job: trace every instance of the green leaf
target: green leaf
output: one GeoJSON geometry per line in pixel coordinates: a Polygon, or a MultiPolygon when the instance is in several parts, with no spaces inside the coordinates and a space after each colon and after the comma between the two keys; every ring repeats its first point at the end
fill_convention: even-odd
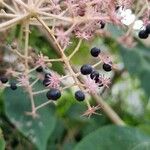
{"type": "Polygon", "coordinates": [[[141,124],[137,126],[139,130],[142,130],[140,131],[146,134],[150,135],[150,124],[141,124]]]}
{"type": "Polygon", "coordinates": [[[0,131],[0,150],[4,150],[5,148],[5,143],[2,133],[1,128],[0,131]]]}
{"type": "Polygon", "coordinates": [[[148,96],[150,96],[150,83],[149,79],[150,75],[150,50],[149,52],[148,48],[141,44],[140,44],[133,48],[127,48],[120,46],[121,53],[125,66],[129,72],[132,76],[135,76],[139,78],[141,83],[141,86],[145,91],[148,96]]]}
{"type": "MultiPolygon", "coordinates": [[[[45,150],[47,145],[47,142],[54,129],[56,123],[56,119],[54,115],[54,111],[52,107],[50,105],[43,108],[39,109],[38,113],[39,117],[35,118],[34,118],[30,116],[26,115],[26,111],[27,112],[31,111],[31,106],[29,97],[25,90],[21,88],[19,88],[15,91],[13,91],[7,88],[4,92],[4,98],[6,114],[7,116],[14,125],[28,138],[36,145],[39,150],[45,150]]],[[[36,105],[39,105],[44,102],[47,101],[45,94],[39,94],[41,95],[34,96],[34,100],[36,103],[36,105]]],[[[36,88],[33,89],[35,90],[38,86],[38,90],[41,85],[38,83],[36,88]]]]}
{"type": "Polygon", "coordinates": [[[60,121],[57,117],[57,123],[55,127],[55,129],[52,134],[52,135],[49,139],[48,143],[47,150],[57,150],[58,149],[58,145],[61,143],[63,138],[64,138],[65,134],[65,130],[66,132],[64,123],[61,119],[60,121]],[[55,144],[58,143],[59,143],[59,144],[55,144]]]}
{"type": "Polygon", "coordinates": [[[114,150],[137,150],[139,146],[141,149],[139,150],[145,150],[145,149],[147,145],[150,150],[150,136],[147,136],[141,133],[136,129],[130,127],[113,126],[109,126],[101,128],[90,134],[81,141],[75,148],[75,150],[114,150]],[[145,143],[149,143],[147,144],[145,146],[145,143]]]}
{"type": "Polygon", "coordinates": [[[149,150],[150,148],[150,142],[144,142],[141,144],[136,146],[133,150],[149,150]]]}
{"type": "Polygon", "coordinates": [[[110,24],[108,24],[107,27],[107,31],[111,32],[111,34],[112,38],[116,39],[117,38],[122,36],[122,34],[123,36],[125,32],[121,29],[123,28],[110,24]]]}

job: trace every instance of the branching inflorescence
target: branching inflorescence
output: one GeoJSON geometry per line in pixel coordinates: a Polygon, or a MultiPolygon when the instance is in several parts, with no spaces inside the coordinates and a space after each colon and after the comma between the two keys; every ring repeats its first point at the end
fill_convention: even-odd
{"type": "MultiPolygon", "coordinates": [[[[84,64],[81,67],[79,72],[75,72],[70,61],[79,50],[83,40],[89,40],[100,33],[103,34],[106,23],[111,23],[119,26],[123,26],[122,15],[119,15],[120,12],[125,11],[131,7],[132,1],[130,0],[91,0],[41,0],[0,0],[0,5],[1,9],[0,16],[0,31],[3,32],[17,25],[21,25],[23,37],[12,43],[9,48],[12,53],[15,54],[15,58],[21,60],[22,66],[19,68],[8,68],[5,74],[0,76],[1,83],[0,84],[1,87],[9,87],[13,90],[15,90],[21,86],[26,89],[30,97],[32,109],[30,114],[35,117],[37,110],[52,102],[56,102],[61,96],[63,90],[76,86],[79,88],[75,93],[75,98],[79,101],[86,101],[88,109],[83,115],[91,116],[91,114],[97,114],[95,111],[99,109],[99,105],[95,107],[91,106],[89,102],[86,98],[86,93],[92,94],[96,94],[99,88],[105,87],[108,88],[110,83],[110,78],[103,74],[100,74],[95,68],[101,64],[104,71],[108,72],[116,68],[109,56],[102,52],[99,48],[95,47],[90,50],[91,56],[96,58],[98,62],[92,65],[88,64],[84,64]],[[61,58],[51,59],[41,53],[37,54],[33,52],[31,54],[31,47],[29,46],[30,34],[30,27],[33,26],[44,28],[54,44],[61,58]],[[65,76],[61,76],[50,69],[54,62],[62,62],[66,68],[68,72],[65,76]],[[43,93],[48,97],[48,101],[38,106],[35,105],[34,96],[43,93]],[[66,49],[71,42],[71,37],[75,37],[78,39],[78,43],[76,47],[69,56],[66,53],[66,49]],[[38,91],[34,91],[33,87],[40,79],[43,83],[45,89],[38,91]],[[63,81],[70,76],[73,80],[72,85],[64,85],[63,81]],[[32,83],[30,79],[36,70],[36,79],[32,83]],[[8,77],[15,79],[8,83],[8,77]],[[24,40],[24,46],[21,44],[24,40]]],[[[149,33],[149,25],[147,21],[143,26],[145,27],[139,33],[140,38],[147,38],[149,33]]],[[[149,11],[149,7],[141,6],[144,8],[138,13],[138,17],[142,16],[144,11],[149,11]]],[[[137,18],[135,18],[128,30],[125,37],[129,36],[132,30],[133,25],[137,18]]]]}

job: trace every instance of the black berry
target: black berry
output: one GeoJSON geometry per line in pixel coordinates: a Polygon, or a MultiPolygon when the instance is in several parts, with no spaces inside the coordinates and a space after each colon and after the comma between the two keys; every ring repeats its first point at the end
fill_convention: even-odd
{"type": "Polygon", "coordinates": [[[17,87],[16,83],[12,82],[11,84],[10,82],[10,87],[12,90],[16,90],[17,88],[17,87]]]}
{"type": "Polygon", "coordinates": [[[101,29],[105,28],[105,22],[101,21],[100,25],[101,23],[101,29]]]}
{"type": "Polygon", "coordinates": [[[90,73],[90,78],[95,80],[96,79],[100,78],[99,77],[99,72],[94,70],[95,71],[92,71],[91,75],[90,73]]]}
{"type": "Polygon", "coordinates": [[[80,90],[75,92],[75,96],[76,100],[81,101],[83,101],[85,98],[85,94],[80,90]]]}
{"type": "Polygon", "coordinates": [[[97,86],[102,87],[103,87],[103,84],[100,84],[97,86]]]}
{"type": "Polygon", "coordinates": [[[103,85],[102,81],[100,80],[99,79],[98,86],[100,87],[104,86],[103,85]]]}
{"type": "Polygon", "coordinates": [[[44,78],[43,83],[44,86],[48,86],[50,83],[50,78],[51,74],[50,73],[46,73],[44,78]]]}
{"type": "Polygon", "coordinates": [[[47,93],[46,95],[48,99],[55,100],[59,99],[61,97],[61,93],[60,90],[56,89],[50,89],[47,93]]]}
{"type": "Polygon", "coordinates": [[[50,77],[52,75],[50,73],[46,73],[45,75],[45,79],[50,77]]]}
{"type": "Polygon", "coordinates": [[[103,69],[107,72],[111,71],[112,70],[112,66],[109,64],[104,63],[103,65],[103,69]]]}
{"type": "Polygon", "coordinates": [[[116,11],[119,10],[120,6],[118,4],[115,8],[116,11]]]}
{"type": "Polygon", "coordinates": [[[138,35],[139,37],[139,38],[143,39],[147,39],[149,35],[148,34],[146,31],[147,30],[141,30],[138,35]]]}
{"type": "Polygon", "coordinates": [[[1,78],[0,76],[0,81],[5,84],[6,83],[8,82],[8,78],[4,76],[2,76],[1,78]]]}
{"type": "Polygon", "coordinates": [[[95,47],[91,49],[91,55],[94,57],[98,57],[98,56],[100,53],[101,52],[100,49],[99,49],[95,47]]]}
{"type": "Polygon", "coordinates": [[[94,79],[96,84],[97,83],[99,82],[99,78],[96,78],[94,79]]]}
{"type": "Polygon", "coordinates": [[[43,67],[42,66],[38,66],[40,67],[36,68],[36,71],[39,72],[43,72],[43,67]]]}
{"type": "Polygon", "coordinates": [[[43,80],[43,85],[46,86],[48,86],[50,84],[50,80],[46,78],[43,80]]]}
{"type": "Polygon", "coordinates": [[[87,64],[86,64],[82,66],[80,70],[83,75],[86,75],[91,74],[92,70],[93,70],[91,65],[87,64]]]}
{"type": "Polygon", "coordinates": [[[150,24],[147,24],[146,29],[146,31],[149,35],[150,33],[150,24]]]}

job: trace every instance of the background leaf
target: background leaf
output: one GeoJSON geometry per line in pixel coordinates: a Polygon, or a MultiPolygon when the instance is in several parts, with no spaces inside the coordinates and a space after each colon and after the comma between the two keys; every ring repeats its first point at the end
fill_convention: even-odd
{"type": "MultiPolygon", "coordinates": [[[[47,106],[42,109],[41,108],[38,112],[39,117],[35,118],[26,115],[25,112],[29,112],[31,108],[30,101],[28,95],[23,88],[19,88],[15,91],[13,91],[9,89],[4,90],[5,106],[6,114],[7,116],[14,125],[27,137],[36,145],[38,149],[43,150],[47,149],[46,148],[48,139],[52,133],[54,129],[56,123],[56,119],[54,115],[54,111],[52,106],[47,106]]],[[[46,98],[45,94],[42,94],[35,96],[35,100],[37,106],[38,105],[46,100],[46,98]]],[[[40,87],[40,85],[38,82],[37,87],[40,87]]]]}
{"type": "MultiPolygon", "coordinates": [[[[142,145],[145,149],[145,147],[144,143],[150,143],[150,137],[141,133],[136,129],[129,127],[111,126],[106,126],[108,127],[103,127],[90,134],[86,137],[76,146],[75,150],[93,150],[93,146],[94,148],[94,150],[131,150],[135,150],[133,149],[138,147],[137,146],[142,148],[139,150],[143,150],[142,147],[142,145]]],[[[148,144],[148,148],[150,149],[150,144],[148,144]]]]}
{"type": "Polygon", "coordinates": [[[121,54],[124,63],[126,68],[127,68],[130,74],[134,76],[137,76],[140,80],[142,88],[143,88],[148,96],[150,96],[150,84],[147,84],[148,81],[150,76],[150,50],[149,52],[148,48],[141,44],[140,44],[133,48],[127,48],[120,46],[121,54]]]}

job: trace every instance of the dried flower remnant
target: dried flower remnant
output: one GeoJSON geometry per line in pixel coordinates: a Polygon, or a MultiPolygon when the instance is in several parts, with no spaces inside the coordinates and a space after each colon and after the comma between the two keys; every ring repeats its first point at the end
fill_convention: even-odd
{"type": "Polygon", "coordinates": [[[118,5],[121,6],[125,7],[126,8],[130,8],[133,2],[133,0],[118,0],[118,5]]]}
{"type": "Polygon", "coordinates": [[[65,31],[64,32],[63,28],[58,29],[57,27],[55,34],[57,38],[58,43],[60,43],[60,44],[63,48],[68,46],[70,44],[69,40],[70,41],[69,37],[65,31]]]}
{"type": "Polygon", "coordinates": [[[19,75],[17,74],[21,74],[20,73],[13,70],[13,68],[8,68],[6,71],[6,76],[18,77],[17,76],[19,75]]]}
{"type": "Polygon", "coordinates": [[[24,75],[21,76],[17,78],[19,79],[17,79],[20,86],[27,87],[30,85],[28,76],[24,75]]]}
{"type": "Polygon", "coordinates": [[[88,92],[92,94],[96,94],[98,91],[98,86],[95,82],[95,81],[90,78],[90,77],[87,77],[86,81],[85,79],[85,86],[88,92]]]}
{"type": "Polygon", "coordinates": [[[99,56],[100,60],[104,63],[107,64],[112,65],[112,61],[110,57],[104,53],[101,53],[99,56]]]}
{"type": "Polygon", "coordinates": [[[61,83],[60,78],[56,73],[50,73],[52,74],[47,73],[49,74],[46,74],[44,81],[45,79],[45,85],[46,83],[47,87],[52,88],[56,88],[57,90],[60,86],[60,81],[61,83]]]}
{"type": "Polygon", "coordinates": [[[108,78],[103,75],[99,77],[100,84],[107,88],[109,88],[109,86],[111,83],[110,78],[108,78]]]}
{"type": "Polygon", "coordinates": [[[36,62],[36,66],[40,67],[38,66],[40,66],[44,68],[46,67],[46,62],[49,60],[47,56],[44,56],[41,52],[38,56],[38,58],[36,62]]]}
{"type": "Polygon", "coordinates": [[[83,117],[84,116],[88,116],[88,118],[92,117],[90,116],[94,114],[96,115],[100,115],[102,114],[95,112],[100,109],[101,109],[101,106],[99,105],[95,106],[92,106],[88,108],[89,109],[85,111],[81,116],[83,117]]]}

